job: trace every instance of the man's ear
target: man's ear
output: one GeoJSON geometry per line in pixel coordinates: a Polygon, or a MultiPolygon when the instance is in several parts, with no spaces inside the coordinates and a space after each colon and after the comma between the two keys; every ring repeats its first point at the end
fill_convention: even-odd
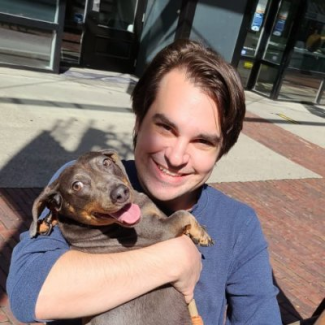
{"type": "Polygon", "coordinates": [[[38,231],[38,219],[45,207],[46,207],[52,212],[50,213],[55,213],[61,210],[62,206],[62,201],[63,203],[62,197],[58,190],[58,181],[56,180],[51,185],[47,186],[35,200],[32,209],[32,214],[33,220],[29,229],[30,237],[32,238],[36,236],[38,231]]]}

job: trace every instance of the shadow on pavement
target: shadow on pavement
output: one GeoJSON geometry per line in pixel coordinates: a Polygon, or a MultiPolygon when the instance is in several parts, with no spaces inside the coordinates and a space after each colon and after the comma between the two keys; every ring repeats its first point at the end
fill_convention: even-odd
{"type": "Polygon", "coordinates": [[[115,129],[109,126],[105,132],[97,129],[91,125],[87,125],[88,129],[84,131],[76,147],[73,151],[68,151],[62,146],[68,139],[73,142],[74,136],[69,129],[70,121],[57,121],[51,130],[42,132],[14,156],[10,160],[0,171],[0,187],[26,187],[25,184],[29,187],[44,187],[55,171],[68,161],[76,159],[80,155],[88,151],[107,148],[111,148],[117,150],[122,158],[126,159],[133,155],[133,149],[130,143],[129,134],[121,133],[117,134],[115,129]]]}
{"type": "Polygon", "coordinates": [[[34,200],[40,192],[42,187],[46,185],[55,171],[65,163],[76,158],[83,153],[92,150],[104,149],[109,147],[118,151],[122,158],[126,158],[133,154],[133,149],[130,143],[129,134],[126,138],[122,133],[118,135],[110,129],[104,132],[93,127],[89,127],[84,133],[77,147],[74,151],[69,152],[63,148],[61,144],[53,137],[53,132],[59,130],[64,139],[64,128],[65,124],[58,122],[51,131],[44,131],[21,150],[4,166],[0,172],[1,187],[0,190],[0,309],[1,323],[3,313],[7,316],[7,320],[15,324],[17,323],[10,311],[6,293],[6,280],[9,269],[12,250],[18,242],[20,233],[28,229],[32,219],[31,212],[31,208],[34,200]],[[40,186],[34,186],[26,188],[18,186],[3,186],[3,184],[19,184],[20,180],[27,179],[33,179],[32,183],[43,184],[40,186]]]}

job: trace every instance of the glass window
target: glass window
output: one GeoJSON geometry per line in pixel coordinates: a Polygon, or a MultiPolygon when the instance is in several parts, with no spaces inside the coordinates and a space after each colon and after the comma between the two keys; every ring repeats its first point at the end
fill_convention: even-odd
{"type": "Polygon", "coordinates": [[[71,29],[73,25],[80,25],[84,23],[85,17],[85,10],[86,0],[74,0],[72,1],[67,1],[66,3],[65,16],[65,27],[67,27],[71,29]]]}
{"type": "Polygon", "coordinates": [[[251,61],[247,59],[241,59],[237,67],[237,71],[238,71],[242,82],[244,87],[246,87],[254,62],[251,61]]]}
{"type": "Polygon", "coordinates": [[[45,69],[52,69],[51,58],[53,40],[56,34],[52,31],[44,31],[19,25],[2,23],[0,27],[1,42],[0,45],[0,63],[14,64],[45,69]]]}
{"type": "Polygon", "coordinates": [[[265,18],[267,5],[268,4],[268,0],[259,0],[256,7],[255,11],[250,24],[250,28],[249,28],[241,54],[247,56],[251,57],[255,57],[257,48],[261,34],[262,29],[264,25],[265,18]]]}
{"type": "Polygon", "coordinates": [[[289,38],[293,22],[295,18],[298,7],[297,0],[293,1],[285,0],[282,1],[275,20],[272,30],[271,35],[268,41],[264,55],[264,59],[274,63],[280,64],[282,59],[283,53],[289,38]]]}
{"type": "Polygon", "coordinates": [[[271,67],[266,65],[261,65],[259,71],[257,81],[254,88],[257,91],[269,96],[271,93],[272,89],[277,77],[278,68],[271,67]]]}
{"type": "Polygon", "coordinates": [[[289,67],[301,70],[310,71],[321,72],[325,73],[325,1],[321,0],[309,0],[308,3],[306,12],[298,33],[298,38],[295,44],[293,53],[289,65],[289,67]]]}
{"type": "Polygon", "coordinates": [[[58,2],[60,0],[1,0],[0,5],[0,12],[3,13],[38,20],[57,23],[58,22],[57,18],[58,2]]]}
{"type": "Polygon", "coordinates": [[[94,11],[99,11],[99,24],[116,29],[120,30],[124,30],[129,32],[133,32],[134,28],[134,23],[135,15],[137,7],[137,0],[120,1],[116,0],[96,0],[93,4],[94,11]]]}
{"type": "Polygon", "coordinates": [[[321,80],[316,79],[313,77],[297,72],[291,71],[287,71],[284,76],[278,98],[282,100],[304,101],[309,102],[314,102],[319,88],[321,83],[321,80]]]}
{"type": "Polygon", "coordinates": [[[301,70],[310,71],[321,72],[325,73],[325,48],[322,53],[321,51],[320,51],[316,53],[310,53],[308,50],[299,48],[295,48],[290,60],[289,67],[301,70]]]}

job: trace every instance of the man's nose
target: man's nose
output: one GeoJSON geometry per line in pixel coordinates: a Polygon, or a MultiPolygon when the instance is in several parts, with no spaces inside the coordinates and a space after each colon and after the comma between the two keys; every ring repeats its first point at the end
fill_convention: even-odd
{"type": "Polygon", "coordinates": [[[170,165],[174,167],[178,167],[187,164],[189,160],[188,148],[188,144],[184,141],[175,141],[167,148],[165,152],[165,156],[170,165]]]}

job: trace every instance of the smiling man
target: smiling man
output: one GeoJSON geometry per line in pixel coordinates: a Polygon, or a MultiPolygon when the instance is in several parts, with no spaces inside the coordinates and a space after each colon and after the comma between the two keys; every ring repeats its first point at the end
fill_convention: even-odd
{"type": "Polygon", "coordinates": [[[200,189],[209,177],[217,160],[220,149],[221,133],[217,107],[216,103],[199,88],[193,85],[192,81],[187,78],[185,69],[174,69],[162,78],[156,98],[142,122],[137,120],[135,131],[137,142],[135,149],[135,160],[140,182],[146,193],[154,193],[154,199],[162,203],[164,207],[173,211],[181,209],[192,209],[198,198],[200,189]]]}
{"type": "Polygon", "coordinates": [[[187,236],[183,236],[135,251],[113,254],[92,255],[70,250],[57,227],[50,236],[30,239],[27,233],[22,234],[21,241],[14,250],[8,282],[8,292],[12,309],[17,318],[25,322],[48,319],[71,319],[101,313],[165,284],[170,283],[183,294],[188,303],[194,296],[205,325],[239,324],[260,325],[280,325],[281,321],[276,297],[277,291],[272,282],[272,275],[266,243],[257,216],[251,208],[227,196],[206,184],[215,164],[236,142],[242,128],[245,111],[244,91],[236,71],[217,54],[197,43],[187,40],[179,40],[162,50],[148,67],[134,89],[132,97],[136,121],[134,132],[135,160],[124,163],[132,184],[136,190],[146,192],[167,214],[180,209],[190,210],[201,224],[206,226],[210,235],[216,242],[215,246],[197,249],[187,236]]]}

